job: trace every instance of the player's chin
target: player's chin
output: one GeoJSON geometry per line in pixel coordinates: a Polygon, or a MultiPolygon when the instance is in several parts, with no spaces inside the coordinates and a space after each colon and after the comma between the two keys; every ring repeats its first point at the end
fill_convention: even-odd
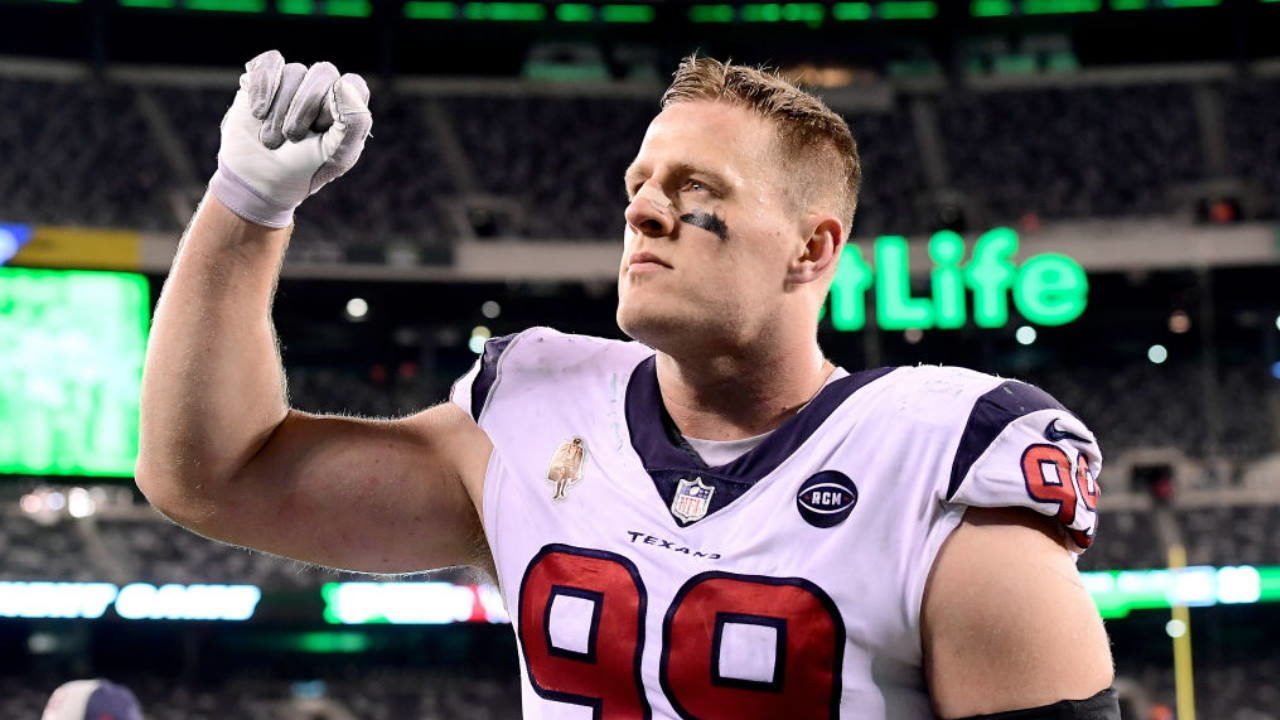
{"type": "Polygon", "coordinates": [[[697,301],[669,292],[661,294],[639,294],[621,298],[616,317],[619,328],[631,338],[653,348],[672,355],[686,354],[702,346],[710,339],[718,336],[718,330],[698,308],[690,306],[697,301]]]}
{"type": "Polygon", "coordinates": [[[621,293],[616,318],[619,328],[631,338],[655,348],[661,347],[673,334],[679,334],[682,324],[677,309],[671,306],[670,298],[648,296],[649,293],[633,289],[621,293]]]}

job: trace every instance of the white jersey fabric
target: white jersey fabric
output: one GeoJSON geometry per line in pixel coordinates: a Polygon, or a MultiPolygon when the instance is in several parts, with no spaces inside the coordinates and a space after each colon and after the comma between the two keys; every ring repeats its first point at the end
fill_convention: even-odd
{"type": "Polygon", "coordinates": [[[483,523],[521,650],[524,717],[534,720],[700,719],[728,720],[836,718],[864,720],[933,718],[922,672],[920,617],[924,586],[935,556],[968,507],[1021,506],[1058,518],[1080,551],[1093,541],[1101,455],[1091,432],[1049,395],[1031,385],[957,368],[931,366],[887,368],[852,373],[826,385],[806,407],[733,463],[709,468],[679,435],[661,403],[652,348],[536,328],[488,342],[475,368],[454,385],[452,400],[473,416],[494,443],[483,490],[483,523]]]}

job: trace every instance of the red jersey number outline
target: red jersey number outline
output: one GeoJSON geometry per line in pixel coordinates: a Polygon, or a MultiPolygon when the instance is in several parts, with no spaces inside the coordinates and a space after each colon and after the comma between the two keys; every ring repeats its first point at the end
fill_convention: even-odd
{"type": "Polygon", "coordinates": [[[649,720],[652,715],[641,680],[641,660],[644,646],[647,593],[635,565],[624,556],[604,551],[559,544],[545,545],[531,560],[521,581],[518,612],[520,644],[531,686],[540,697],[591,707],[595,720],[649,720]],[[555,598],[561,596],[592,599],[594,609],[585,652],[575,652],[555,647],[550,633],[551,615],[555,598]]]}
{"type": "MultiPolygon", "coordinates": [[[[780,707],[795,720],[833,720],[839,717],[845,636],[844,622],[834,602],[820,587],[804,579],[707,572],[694,576],[679,589],[664,617],[659,674],[662,690],[678,714],[686,720],[763,720],[777,718],[780,707]],[[720,643],[729,624],[768,626],[774,628],[778,647],[772,680],[758,681],[721,676],[718,662],[720,643]]],[[[517,613],[522,653],[531,686],[542,698],[592,707],[594,720],[649,720],[652,716],[641,674],[647,592],[634,563],[620,554],[562,544],[545,545],[531,560],[521,581],[517,613]],[[557,597],[585,598],[594,604],[585,647],[575,651],[554,646],[550,632],[552,606],[557,597]]]]}
{"type": "Polygon", "coordinates": [[[1093,542],[1093,531],[1081,531],[1070,527],[1077,517],[1077,499],[1082,499],[1087,511],[1096,512],[1100,490],[1095,480],[1089,472],[1087,457],[1080,452],[1074,465],[1064,449],[1056,445],[1039,443],[1027,447],[1021,458],[1021,468],[1028,496],[1038,502],[1059,504],[1055,517],[1068,531],[1079,547],[1086,548],[1093,542]],[[1054,468],[1053,477],[1046,471],[1046,467],[1054,468]]]}

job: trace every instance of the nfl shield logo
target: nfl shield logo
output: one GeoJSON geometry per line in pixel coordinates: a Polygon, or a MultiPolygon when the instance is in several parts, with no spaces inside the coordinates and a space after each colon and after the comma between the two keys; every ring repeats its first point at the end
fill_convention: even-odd
{"type": "Polygon", "coordinates": [[[707,514],[715,488],[704,484],[699,477],[691,481],[684,479],[679,480],[676,492],[670,509],[675,517],[685,523],[691,523],[701,519],[707,514]]]}

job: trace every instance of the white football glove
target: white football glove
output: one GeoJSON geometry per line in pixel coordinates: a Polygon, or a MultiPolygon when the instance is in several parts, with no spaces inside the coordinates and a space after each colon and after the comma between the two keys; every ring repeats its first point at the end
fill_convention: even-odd
{"type": "Polygon", "coordinates": [[[289,226],[296,206],[324,185],[345,173],[356,163],[371,130],[372,118],[368,108],[369,86],[358,74],[340,75],[334,65],[323,61],[308,68],[300,63],[286,63],[280,52],[271,49],[248,62],[233,103],[222,121],[218,168],[210,182],[210,190],[225,206],[248,221],[274,228],[289,226]]]}

